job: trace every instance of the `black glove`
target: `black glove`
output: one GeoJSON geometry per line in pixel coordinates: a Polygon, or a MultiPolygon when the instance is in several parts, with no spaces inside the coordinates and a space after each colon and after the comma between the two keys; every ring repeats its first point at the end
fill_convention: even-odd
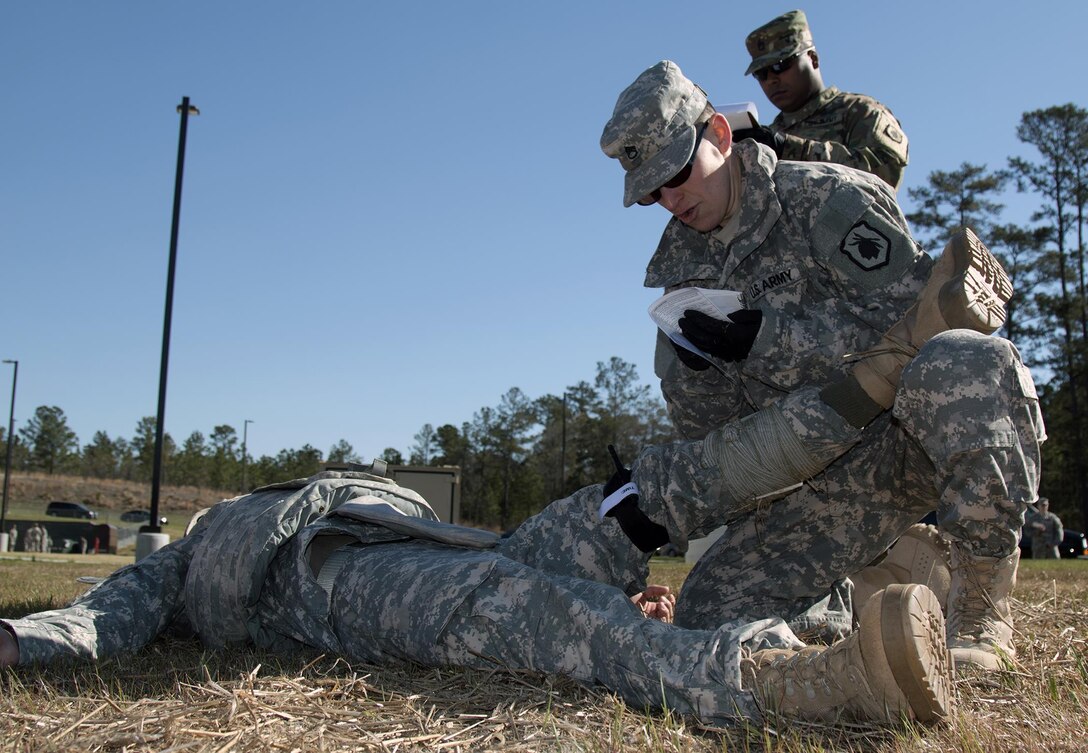
{"type": "Polygon", "coordinates": [[[644,553],[652,552],[670,541],[666,528],[649,519],[638,506],[639,497],[636,487],[631,482],[632,477],[629,469],[623,466],[613,445],[607,445],[616,470],[604,487],[602,501],[606,500],[613,494],[622,490],[626,485],[630,484],[630,490],[621,499],[604,512],[602,517],[614,517],[630,540],[644,553]]]}
{"type": "Polygon", "coordinates": [[[780,158],[781,156],[785,138],[783,134],[773,131],[765,126],[761,125],[757,125],[752,127],[743,129],[738,129],[733,131],[733,141],[736,142],[747,139],[752,139],[771,148],[780,158]]]}
{"type": "Polygon", "coordinates": [[[737,362],[747,358],[762,323],[762,312],[757,309],[741,309],[728,315],[727,320],[720,320],[696,310],[687,309],[678,322],[683,335],[702,351],[728,362],[737,362]]]}
{"type": "Polygon", "coordinates": [[[695,371],[704,371],[710,367],[711,363],[701,356],[670,340],[678,359],[688,368],[695,371]]]}

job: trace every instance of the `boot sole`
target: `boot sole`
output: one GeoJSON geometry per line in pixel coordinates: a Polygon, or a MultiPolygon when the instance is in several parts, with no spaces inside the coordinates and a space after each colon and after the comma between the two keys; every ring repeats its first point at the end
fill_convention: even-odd
{"type": "Polygon", "coordinates": [[[1013,288],[1007,274],[998,260],[969,228],[964,228],[952,237],[944,252],[952,254],[957,275],[942,286],[939,296],[939,304],[942,315],[951,328],[962,328],[990,334],[1004,324],[1007,314],[1004,306],[1012,296],[1013,288]]]}
{"type": "Polygon", "coordinates": [[[945,640],[945,625],[940,603],[931,590],[918,584],[896,584],[885,589],[881,604],[881,630],[884,652],[896,681],[907,700],[914,715],[920,722],[929,723],[947,719],[953,714],[956,706],[952,662],[945,640]]]}

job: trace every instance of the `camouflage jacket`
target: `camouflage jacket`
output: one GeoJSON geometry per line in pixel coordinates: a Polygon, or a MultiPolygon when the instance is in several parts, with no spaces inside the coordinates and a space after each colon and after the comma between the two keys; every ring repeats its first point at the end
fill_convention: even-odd
{"type": "MultiPolygon", "coordinates": [[[[93,659],[139,648],[170,627],[185,626],[195,631],[207,645],[215,647],[251,641],[266,647],[281,647],[294,639],[279,632],[284,621],[260,600],[273,559],[290,543],[302,552],[317,534],[338,534],[365,544],[421,538],[486,549],[498,540],[497,535],[440,522],[421,496],[384,478],[360,472],[330,472],[267,487],[211,507],[187,535],[134,564],[122,568],[64,609],[9,621],[19,638],[21,663],[43,662],[66,656],[93,659]],[[350,502],[357,502],[352,518],[330,513],[350,502]],[[277,617],[269,625],[261,617],[270,613],[277,617]]],[[[291,592],[292,603],[283,608],[307,617],[315,645],[319,645],[324,627],[318,623],[327,610],[326,594],[318,587],[291,592]]],[[[296,567],[309,568],[309,559],[302,556],[296,567]]]]}
{"type": "Polygon", "coordinates": [[[869,174],[828,163],[779,161],[769,148],[748,140],[733,146],[740,163],[744,183],[741,207],[727,225],[709,233],[698,233],[673,218],[647,268],[645,286],[672,289],[689,286],[741,291],[745,307],[760,309],[764,319],[747,360],[734,364],[719,362],[717,367],[695,372],[680,362],[668,340],[659,331],[655,368],[673,423],[684,436],[695,440],[727,422],[764,407],[783,394],[807,385],[821,386],[846,374],[849,366],[843,355],[869,349],[914,301],[932,266],[932,259],[916,245],[890,187],[869,174]]]}
{"type": "Polygon", "coordinates": [[[835,86],[824,89],[797,111],[779,114],[770,127],[785,136],[780,158],[790,160],[833,162],[873,173],[895,188],[899,186],[908,158],[908,141],[899,123],[890,110],[874,99],[864,95],[841,92],[835,86]]]}

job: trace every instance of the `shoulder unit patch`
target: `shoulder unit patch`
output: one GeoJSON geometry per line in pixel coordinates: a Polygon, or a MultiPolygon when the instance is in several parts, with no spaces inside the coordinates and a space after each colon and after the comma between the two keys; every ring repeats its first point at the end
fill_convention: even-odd
{"type": "Polygon", "coordinates": [[[890,250],[890,241],[885,235],[864,221],[858,221],[849,231],[843,239],[840,245],[840,251],[844,254],[857,266],[866,271],[871,271],[886,266],[889,262],[890,250]]]}

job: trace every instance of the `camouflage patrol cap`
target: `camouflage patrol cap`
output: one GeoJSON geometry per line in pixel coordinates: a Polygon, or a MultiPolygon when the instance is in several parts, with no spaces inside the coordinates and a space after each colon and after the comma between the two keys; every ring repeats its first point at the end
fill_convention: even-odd
{"type": "Polygon", "coordinates": [[[813,38],[804,12],[800,10],[793,10],[778,17],[750,33],[746,39],[746,46],[753,59],[743,75],[749,75],[756,71],[814,48],[813,38]]]}
{"type": "Polygon", "coordinates": [[[684,76],[679,67],[673,61],[663,60],[645,71],[619,95],[612,117],[605,126],[600,143],[605,155],[619,160],[626,172],[623,204],[628,207],[658,188],[678,173],[692,156],[696,139],[696,124],[708,102],[704,91],[684,76]]]}

